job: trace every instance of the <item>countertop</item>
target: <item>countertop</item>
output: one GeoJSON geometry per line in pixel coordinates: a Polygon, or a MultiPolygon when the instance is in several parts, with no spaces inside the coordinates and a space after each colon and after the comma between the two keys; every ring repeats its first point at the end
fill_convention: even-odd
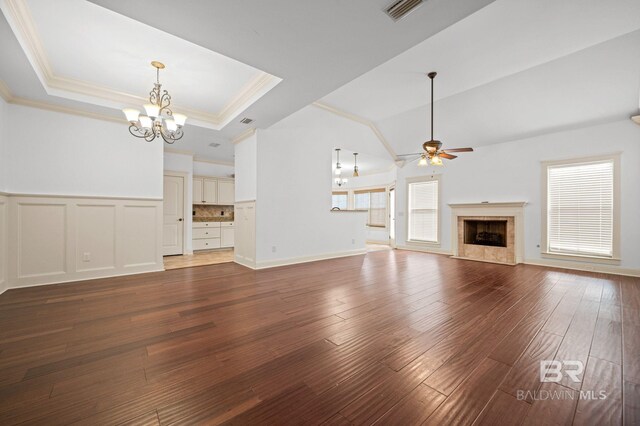
{"type": "Polygon", "coordinates": [[[192,218],[193,222],[233,222],[235,218],[228,216],[230,217],[201,217],[193,216],[192,218]]]}

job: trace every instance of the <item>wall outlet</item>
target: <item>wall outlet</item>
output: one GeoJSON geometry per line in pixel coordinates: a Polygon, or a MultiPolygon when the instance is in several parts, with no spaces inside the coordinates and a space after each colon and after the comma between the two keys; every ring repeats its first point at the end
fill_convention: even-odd
{"type": "Polygon", "coordinates": [[[271,253],[276,253],[276,246],[272,246],[271,251],[273,252],[271,253]]]}
{"type": "Polygon", "coordinates": [[[91,257],[90,252],[85,252],[83,255],[83,261],[85,262],[89,262],[91,257]]]}
{"type": "Polygon", "coordinates": [[[221,216],[224,216],[225,212],[223,211],[220,212],[221,216]]]}

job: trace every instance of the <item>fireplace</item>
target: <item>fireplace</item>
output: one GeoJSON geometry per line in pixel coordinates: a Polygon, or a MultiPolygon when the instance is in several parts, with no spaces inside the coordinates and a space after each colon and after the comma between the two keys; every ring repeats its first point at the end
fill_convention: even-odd
{"type": "Polygon", "coordinates": [[[464,238],[464,244],[469,244],[485,246],[502,247],[507,247],[507,220],[463,220],[464,238]]]}

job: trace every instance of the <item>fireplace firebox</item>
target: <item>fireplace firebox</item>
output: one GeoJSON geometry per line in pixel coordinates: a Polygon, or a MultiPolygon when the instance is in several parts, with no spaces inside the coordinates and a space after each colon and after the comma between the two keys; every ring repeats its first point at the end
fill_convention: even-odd
{"type": "Polygon", "coordinates": [[[480,245],[484,246],[503,247],[507,247],[507,220],[470,220],[464,219],[464,244],[480,245]]]}

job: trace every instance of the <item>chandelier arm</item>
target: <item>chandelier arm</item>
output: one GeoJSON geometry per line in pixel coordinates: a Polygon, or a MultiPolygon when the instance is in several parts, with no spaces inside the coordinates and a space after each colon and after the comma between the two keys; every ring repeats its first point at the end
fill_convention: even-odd
{"type": "Polygon", "coordinates": [[[129,132],[134,136],[138,138],[145,138],[145,140],[148,136],[149,131],[148,130],[143,132],[143,129],[139,128],[135,124],[131,124],[129,127],[129,132]]]}
{"type": "Polygon", "coordinates": [[[170,108],[169,107],[171,103],[171,97],[169,93],[165,90],[160,98],[159,102],[160,110],[161,114],[164,111],[167,115],[172,116],[172,112],[170,108]]]}

